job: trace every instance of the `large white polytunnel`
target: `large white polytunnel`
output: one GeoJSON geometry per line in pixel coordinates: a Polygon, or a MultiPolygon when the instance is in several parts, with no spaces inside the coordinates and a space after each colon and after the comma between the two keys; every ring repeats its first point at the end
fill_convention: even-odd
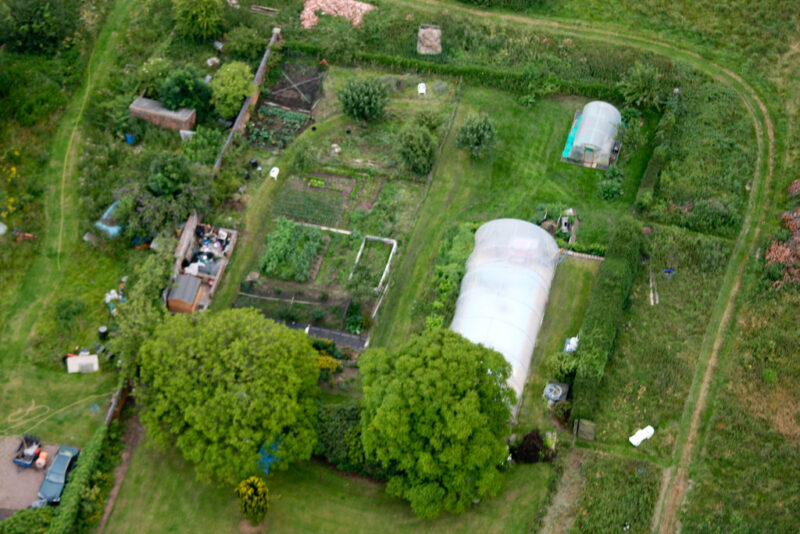
{"type": "Polygon", "coordinates": [[[513,219],[498,219],[484,224],[476,232],[474,249],[467,262],[451,329],[473,342],[496,350],[502,354],[512,367],[512,375],[507,382],[517,395],[517,403],[511,411],[516,420],[538,332],[542,322],[551,284],[559,257],[559,248],[555,241],[545,230],[529,222],[513,219]]]}

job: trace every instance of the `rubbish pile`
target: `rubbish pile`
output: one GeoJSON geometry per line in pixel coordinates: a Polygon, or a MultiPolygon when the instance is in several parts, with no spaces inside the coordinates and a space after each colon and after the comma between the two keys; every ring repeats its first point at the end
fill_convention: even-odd
{"type": "Polygon", "coordinates": [[[218,274],[224,257],[229,252],[228,248],[231,243],[231,235],[225,230],[207,225],[198,224],[195,229],[195,234],[197,238],[197,248],[192,251],[191,257],[182,261],[183,274],[194,275],[203,274],[214,277],[218,274]]]}
{"type": "Polygon", "coordinates": [[[300,15],[302,28],[310,29],[316,26],[319,22],[319,18],[316,13],[318,11],[328,15],[344,17],[351,21],[354,26],[362,23],[364,15],[377,7],[367,3],[351,0],[306,0],[303,10],[300,15]]]}
{"type": "Polygon", "coordinates": [[[417,52],[422,55],[436,55],[441,54],[442,50],[441,39],[441,29],[438,25],[422,24],[419,28],[418,33],[417,52]]]}

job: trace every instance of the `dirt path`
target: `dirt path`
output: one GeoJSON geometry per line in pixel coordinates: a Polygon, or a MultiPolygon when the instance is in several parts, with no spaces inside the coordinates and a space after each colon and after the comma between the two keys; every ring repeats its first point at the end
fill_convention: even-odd
{"type": "Polygon", "coordinates": [[[114,485],[106,501],[104,513],[97,530],[95,534],[103,534],[105,527],[113,509],[114,504],[123,482],[133,454],[136,448],[144,434],[143,427],[137,416],[133,416],[127,423],[125,432],[122,437],[122,441],[125,445],[125,449],[122,453],[122,462],[114,469],[114,485]]]}
{"type": "Polygon", "coordinates": [[[583,489],[583,479],[581,472],[585,451],[574,448],[567,460],[564,472],[541,525],[540,532],[550,534],[565,534],[569,532],[574,522],[576,507],[583,489]]]}
{"type": "Polygon", "coordinates": [[[758,143],[758,155],[746,215],[707,329],[689,396],[686,402],[673,457],[675,469],[666,470],[662,490],[654,516],[654,529],[664,533],[678,532],[680,528],[678,517],[688,486],[688,473],[696,448],[702,420],[708,404],[709,389],[718,363],[720,349],[726,337],[734,312],[736,299],[749,255],[753,252],[766,213],[768,194],[774,173],[775,137],[773,122],[769,110],[756,91],[739,75],[691,50],[635,32],[606,29],[595,23],[592,28],[546,19],[540,19],[519,15],[483,11],[436,0],[395,0],[400,3],[417,7],[441,8],[526,26],[547,29],[552,32],[637,48],[684,60],[734,90],[741,99],[753,121],[758,143]]]}

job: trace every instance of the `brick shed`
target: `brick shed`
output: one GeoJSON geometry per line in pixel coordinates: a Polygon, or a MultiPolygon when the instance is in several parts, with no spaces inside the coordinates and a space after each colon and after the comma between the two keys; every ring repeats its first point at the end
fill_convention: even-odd
{"type": "Polygon", "coordinates": [[[148,121],[159,126],[175,130],[192,130],[196,122],[196,110],[183,108],[176,111],[171,111],[166,108],[159,102],[155,100],[142,97],[138,97],[129,107],[130,115],[134,117],[148,121]]]}

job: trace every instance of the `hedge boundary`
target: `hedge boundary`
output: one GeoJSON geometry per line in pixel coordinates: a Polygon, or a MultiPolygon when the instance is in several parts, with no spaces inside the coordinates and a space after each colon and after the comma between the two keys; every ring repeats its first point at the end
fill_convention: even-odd
{"type": "Polygon", "coordinates": [[[83,490],[87,487],[96,468],[104,445],[108,430],[108,426],[104,424],[97,430],[92,438],[82,451],[78,459],[77,466],[71,476],[69,482],[66,486],[55,518],[47,534],[70,534],[74,527],[83,497],[83,490]]]}
{"type": "Polygon", "coordinates": [[[361,51],[357,51],[352,54],[353,61],[343,57],[337,57],[336,52],[316,44],[288,39],[283,48],[323,58],[323,54],[327,56],[324,60],[383,67],[394,71],[405,72],[411,70],[421,73],[460,77],[477,84],[521,94],[535,93],[538,97],[547,94],[577,94],[602,100],[619,101],[623,99],[618,89],[601,83],[582,82],[554,77],[538,77],[531,73],[499,69],[473,65],[460,65],[427,61],[415,58],[361,51]],[[547,88],[547,93],[539,92],[536,88],[547,88]]]}
{"type": "Polygon", "coordinates": [[[595,405],[596,396],[604,374],[606,364],[613,352],[617,335],[634,281],[640,266],[644,240],[640,224],[633,219],[627,218],[619,222],[607,250],[578,335],[580,340],[577,352],[577,368],[573,388],[573,418],[585,418],[590,416],[595,405]]]}

